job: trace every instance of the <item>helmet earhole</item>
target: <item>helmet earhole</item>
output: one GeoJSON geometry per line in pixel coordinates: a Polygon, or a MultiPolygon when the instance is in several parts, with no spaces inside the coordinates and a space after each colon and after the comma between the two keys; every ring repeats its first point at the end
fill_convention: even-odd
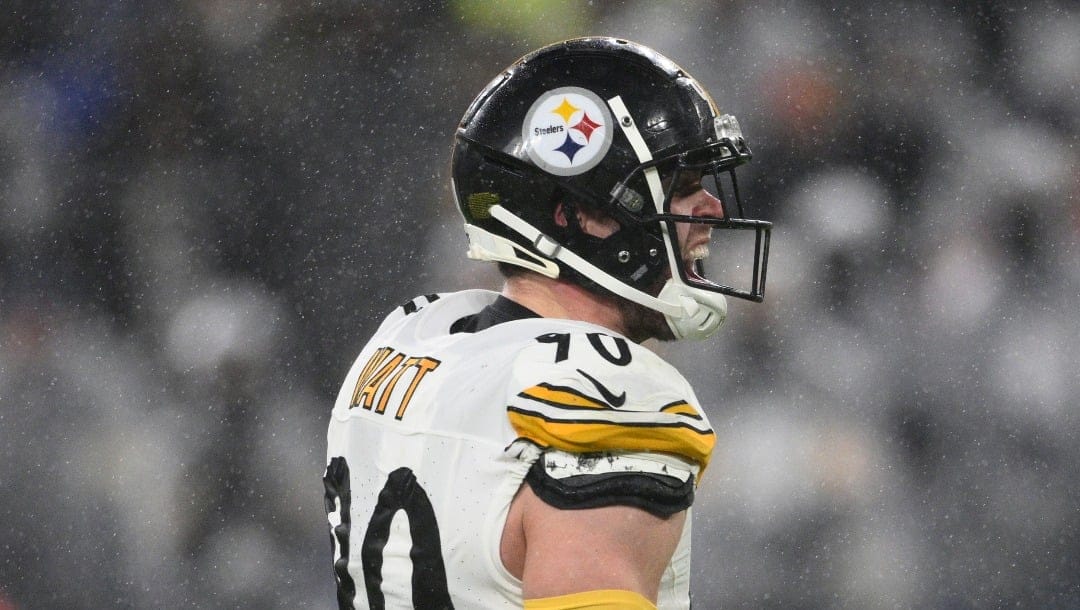
{"type": "Polygon", "coordinates": [[[650,258],[654,258],[658,255],[658,251],[656,248],[652,248],[649,250],[649,254],[650,258]]]}
{"type": "Polygon", "coordinates": [[[629,262],[630,258],[630,254],[627,250],[623,250],[618,253],[617,258],[620,263],[625,263],[629,262]]]}

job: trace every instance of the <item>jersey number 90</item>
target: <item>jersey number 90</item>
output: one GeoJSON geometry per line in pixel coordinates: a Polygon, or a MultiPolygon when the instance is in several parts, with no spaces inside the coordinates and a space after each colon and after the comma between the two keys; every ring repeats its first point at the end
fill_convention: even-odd
{"type": "MultiPolygon", "coordinates": [[[[410,558],[413,564],[411,587],[414,609],[453,609],[449,596],[437,522],[429,498],[410,469],[403,467],[390,473],[381,491],[365,531],[360,549],[360,555],[368,606],[374,610],[386,608],[382,585],[383,551],[388,541],[393,518],[400,509],[407,515],[411,540],[410,558]]],[[[323,480],[325,489],[325,506],[331,527],[331,541],[335,556],[334,567],[339,608],[352,609],[357,587],[349,572],[351,523],[351,500],[349,468],[344,457],[335,457],[330,460],[323,480]]]]}

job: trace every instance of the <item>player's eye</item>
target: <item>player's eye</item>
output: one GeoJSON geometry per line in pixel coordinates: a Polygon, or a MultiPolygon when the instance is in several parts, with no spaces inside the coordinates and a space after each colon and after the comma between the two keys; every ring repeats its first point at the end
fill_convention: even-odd
{"type": "Polygon", "coordinates": [[[675,187],[675,194],[679,196],[689,196],[701,190],[701,176],[688,176],[684,179],[680,179],[675,187]]]}
{"type": "Polygon", "coordinates": [[[675,193],[681,197],[687,197],[697,192],[703,188],[700,179],[681,185],[675,193]]]}
{"type": "Polygon", "coordinates": [[[703,188],[701,180],[701,175],[698,173],[683,173],[678,177],[673,190],[673,195],[679,197],[687,197],[695,193],[703,188]]]}

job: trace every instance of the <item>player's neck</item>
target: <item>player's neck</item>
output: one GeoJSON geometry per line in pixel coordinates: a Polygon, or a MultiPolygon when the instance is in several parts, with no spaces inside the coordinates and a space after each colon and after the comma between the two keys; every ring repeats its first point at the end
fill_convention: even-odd
{"type": "Polygon", "coordinates": [[[536,274],[528,273],[513,276],[505,282],[502,292],[504,296],[530,309],[543,317],[577,320],[596,324],[620,333],[624,333],[623,322],[618,309],[611,300],[595,294],[573,283],[556,279],[552,279],[536,274]]]}

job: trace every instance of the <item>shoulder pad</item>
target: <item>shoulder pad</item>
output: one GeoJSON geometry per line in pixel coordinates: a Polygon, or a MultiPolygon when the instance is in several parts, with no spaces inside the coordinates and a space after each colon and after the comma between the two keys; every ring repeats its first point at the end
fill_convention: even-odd
{"type": "Polygon", "coordinates": [[[678,372],[652,352],[618,336],[599,332],[571,332],[542,335],[531,345],[522,350],[514,364],[507,408],[508,418],[518,437],[538,445],[575,453],[610,452],[655,452],[678,456],[695,464],[703,470],[707,466],[715,441],[715,435],[690,386],[678,372]]]}

